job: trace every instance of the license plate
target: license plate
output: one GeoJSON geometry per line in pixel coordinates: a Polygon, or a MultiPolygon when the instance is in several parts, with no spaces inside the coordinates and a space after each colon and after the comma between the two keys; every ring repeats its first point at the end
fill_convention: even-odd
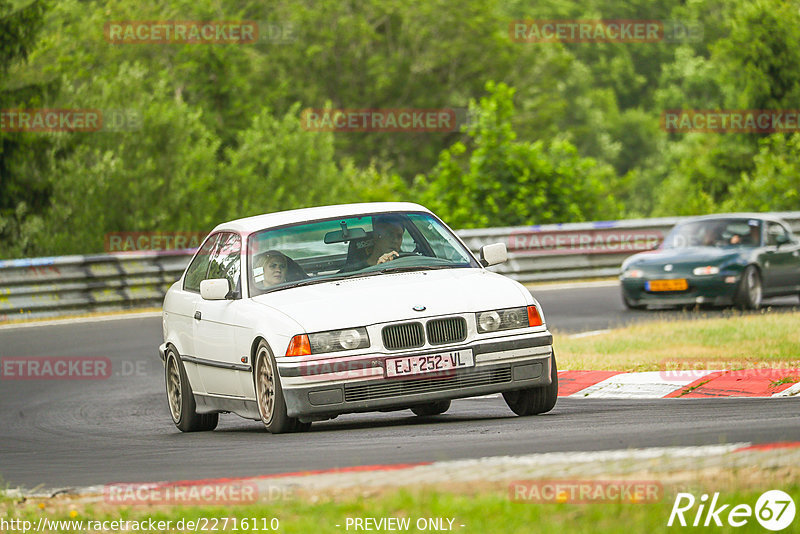
{"type": "Polygon", "coordinates": [[[386,360],[386,377],[408,376],[475,366],[474,365],[474,358],[472,349],[466,349],[455,351],[433,354],[409,356],[389,359],[386,360]]]}
{"type": "Polygon", "coordinates": [[[655,292],[660,291],[684,291],[688,289],[688,283],[686,279],[670,279],[666,280],[654,280],[647,282],[647,290],[655,292]]]}

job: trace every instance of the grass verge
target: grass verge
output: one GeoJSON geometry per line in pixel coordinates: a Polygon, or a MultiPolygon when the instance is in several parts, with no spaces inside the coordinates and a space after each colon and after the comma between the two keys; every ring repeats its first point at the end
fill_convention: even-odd
{"type": "MultiPolygon", "coordinates": [[[[171,522],[173,532],[180,531],[174,527],[183,521],[183,531],[194,531],[187,523],[193,520],[197,531],[209,531],[216,525],[216,531],[308,533],[345,532],[365,531],[348,524],[348,518],[409,518],[407,532],[445,530],[468,533],[506,532],[510,533],[551,532],[579,532],[606,533],[629,532],[666,532],[680,527],[666,527],[676,496],[666,493],[659,501],[637,503],[618,501],[583,504],[555,503],[539,503],[512,500],[510,491],[482,490],[471,494],[455,491],[399,489],[369,498],[359,497],[312,499],[293,499],[274,503],[227,507],[177,507],[162,509],[135,509],[127,508],[95,510],[91,507],[63,507],[59,510],[27,503],[6,509],[0,518],[28,521],[34,527],[44,515],[51,521],[83,521],[80,530],[75,522],[50,531],[55,532],[93,532],[91,521],[171,522]],[[430,518],[440,521],[436,524],[443,528],[431,528],[430,518]]],[[[719,504],[730,504],[722,517],[723,523],[733,505],[745,504],[753,508],[764,489],[719,487],[719,504]]],[[[712,528],[716,532],[765,532],[754,516],[741,528],[726,526],[712,528]]],[[[800,502],[800,486],[795,482],[780,489],[790,495],[796,502],[800,502]]],[[[166,530],[144,528],[128,523],[127,531],[162,532],[166,530]]],[[[684,515],[690,525],[698,509],[697,505],[684,515]]],[[[125,531],[119,528],[98,531],[125,531]]],[[[696,490],[695,495],[699,502],[700,492],[696,490]]]]}
{"type": "Polygon", "coordinates": [[[728,317],[699,320],[674,320],[640,323],[592,336],[576,338],[554,332],[554,344],[560,369],[582,369],[628,371],[654,371],[679,368],[690,369],[740,369],[773,367],[791,369],[800,369],[800,312],[784,313],[738,314],[728,317]]]}

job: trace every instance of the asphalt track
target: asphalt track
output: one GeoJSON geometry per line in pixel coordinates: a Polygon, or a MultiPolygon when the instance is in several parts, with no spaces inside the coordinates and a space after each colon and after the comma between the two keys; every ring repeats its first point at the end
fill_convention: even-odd
{"type": "MultiPolygon", "coordinates": [[[[309,433],[272,436],[258,423],[230,415],[223,416],[215,433],[181,434],[171,423],[165,398],[163,370],[155,351],[161,337],[160,320],[152,317],[0,329],[0,357],[49,356],[107,356],[112,362],[113,375],[104,381],[0,380],[0,477],[12,487],[56,489],[128,481],[152,481],[259,475],[362,465],[404,463],[561,451],[586,451],[655,446],[681,446],[744,442],[800,441],[800,412],[796,399],[716,399],[600,400],[561,398],[552,413],[523,419],[513,415],[500,398],[457,400],[446,414],[428,419],[417,418],[408,411],[342,416],[332,421],[315,423],[309,433]]],[[[636,321],[687,316],[697,318],[735,313],[729,310],[713,311],[629,312],[622,307],[617,286],[533,291],[544,307],[550,327],[563,333],[597,330],[636,321]]],[[[797,298],[775,301],[770,312],[797,309],[797,298]]]]}

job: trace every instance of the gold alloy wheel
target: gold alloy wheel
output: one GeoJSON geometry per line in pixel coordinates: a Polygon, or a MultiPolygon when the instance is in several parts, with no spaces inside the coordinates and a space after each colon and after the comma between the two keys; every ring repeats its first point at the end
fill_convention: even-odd
{"type": "Polygon", "coordinates": [[[272,420],[275,402],[275,376],[270,355],[265,348],[262,347],[258,355],[257,381],[259,410],[264,423],[268,423],[272,420]]]}
{"type": "Polygon", "coordinates": [[[171,414],[175,422],[180,421],[181,417],[182,404],[181,381],[180,371],[175,356],[171,354],[168,358],[167,377],[167,392],[171,414]]]}

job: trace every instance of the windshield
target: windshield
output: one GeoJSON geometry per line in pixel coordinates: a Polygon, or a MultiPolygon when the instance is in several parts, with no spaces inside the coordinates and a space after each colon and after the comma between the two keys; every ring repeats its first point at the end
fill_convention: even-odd
{"type": "Polygon", "coordinates": [[[665,239],[663,248],[667,249],[676,248],[701,247],[753,247],[761,245],[761,221],[754,219],[713,219],[686,223],[676,226],[665,239]]]}
{"type": "Polygon", "coordinates": [[[377,275],[406,270],[423,270],[449,268],[479,267],[470,253],[438,219],[427,213],[397,212],[358,216],[296,224],[254,233],[250,236],[248,246],[248,266],[251,296],[295,286],[351,277],[377,275]]]}

